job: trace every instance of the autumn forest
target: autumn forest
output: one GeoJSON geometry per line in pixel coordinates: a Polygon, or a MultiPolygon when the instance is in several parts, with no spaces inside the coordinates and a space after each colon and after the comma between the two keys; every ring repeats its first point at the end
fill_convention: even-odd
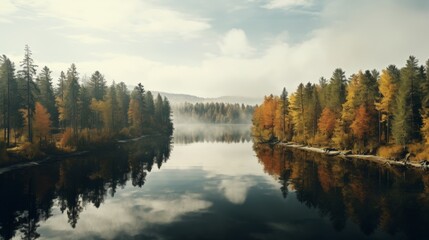
{"type": "Polygon", "coordinates": [[[279,96],[267,95],[263,103],[254,110],[252,132],[256,142],[292,141],[298,143],[322,147],[332,147],[340,149],[350,149],[357,153],[368,153],[377,154],[389,158],[399,158],[404,151],[411,152],[416,160],[429,159],[429,149],[425,147],[429,142],[429,59],[425,65],[420,65],[415,57],[410,56],[403,67],[391,65],[381,71],[373,70],[360,71],[347,78],[345,72],[339,68],[334,71],[332,77],[328,80],[322,76],[317,84],[312,83],[300,84],[294,93],[289,95],[285,88],[279,96]]]}
{"type": "Polygon", "coordinates": [[[149,134],[172,134],[171,108],[167,98],[163,98],[159,95],[153,96],[151,92],[145,90],[143,85],[139,84],[131,91],[127,90],[127,85],[123,82],[117,83],[113,82],[109,87],[107,81],[101,72],[96,71],[89,77],[80,77],[76,67],[73,63],[66,72],[61,72],[58,81],[58,85],[54,87],[52,81],[51,71],[46,65],[37,72],[38,66],[33,62],[31,49],[26,45],[24,58],[20,63],[18,71],[15,65],[7,56],[3,55],[0,60],[0,126],[3,130],[0,139],[1,158],[4,163],[8,158],[5,152],[6,147],[10,148],[19,156],[29,159],[42,156],[47,152],[64,152],[107,144],[114,139],[126,139],[149,134]]]}

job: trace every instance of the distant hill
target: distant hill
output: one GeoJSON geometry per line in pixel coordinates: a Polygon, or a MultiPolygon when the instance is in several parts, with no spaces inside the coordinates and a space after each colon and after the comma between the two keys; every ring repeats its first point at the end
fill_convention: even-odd
{"type": "Polygon", "coordinates": [[[232,103],[232,104],[236,103],[249,105],[253,105],[260,104],[262,100],[261,98],[254,98],[238,96],[223,96],[215,98],[205,98],[192,95],[184,94],[170,93],[154,91],[151,91],[154,96],[155,96],[159,93],[162,97],[163,96],[167,97],[172,105],[184,103],[186,102],[191,103],[204,102],[202,103],[211,102],[217,102],[232,103]]]}

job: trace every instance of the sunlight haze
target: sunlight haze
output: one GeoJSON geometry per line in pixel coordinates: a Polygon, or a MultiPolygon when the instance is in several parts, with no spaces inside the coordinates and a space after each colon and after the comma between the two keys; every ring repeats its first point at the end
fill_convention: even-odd
{"type": "Polygon", "coordinates": [[[130,0],[126,1],[112,0],[99,1],[91,0],[60,1],[56,0],[0,0],[0,27],[3,33],[0,46],[1,53],[6,55],[17,64],[23,59],[25,43],[30,46],[39,71],[45,64],[53,71],[54,81],[58,79],[60,71],[66,71],[71,63],[75,63],[81,79],[97,70],[104,74],[109,84],[113,81],[134,85],[140,82],[149,90],[190,94],[205,97],[213,97],[229,95],[252,96],[263,96],[271,93],[280,94],[279,89],[285,86],[289,92],[294,91],[300,82],[317,82],[320,77],[330,78],[335,68],[340,67],[344,69],[347,77],[361,69],[374,68],[381,69],[390,64],[402,65],[410,54],[423,61],[429,51],[427,24],[429,3],[425,1],[375,1],[255,0],[239,0],[201,1],[195,0],[175,1],[171,0],[151,1],[130,0]]]}

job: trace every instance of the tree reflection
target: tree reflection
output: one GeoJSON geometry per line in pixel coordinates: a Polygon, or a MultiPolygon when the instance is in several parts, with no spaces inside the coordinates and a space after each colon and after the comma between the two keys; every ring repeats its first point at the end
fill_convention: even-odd
{"type": "Polygon", "coordinates": [[[263,166],[265,172],[271,175],[279,181],[281,192],[286,199],[289,190],[295,191],[297,199],[308,207],[318,209],[321,215],[330,219],[334,229],[340,231],[344,229],[348,220],[357,224],[362,232],[370,237],[378,228],[392,235],[404,234],[409,238],[418,238],[426,235],[426,227],[429,223],[429,177],[417,170],[407,170],[395,168],[387,168],[368,162],[337,159],[318,154],[295,149],[284,148],[280,146],[272,147],[265,145],[254,145],[254,149],[260,162],[263,166]]]}
{"type": "Polygon", "coordinates": [[[250,129],[250,125],[246,124],[184,124],[180,125],[180,123],[176,128],[174,132],[174,143],[188,144],[196,142],[222,142],[231,143],[248,142],[251,140],[250,129]]]}
{"type": "Polygon", "coordinates": [[[73,229],[77,226],[80,215],[87,204],[91,204],[97,208],[104,202],[107,195],[114,196],[118,187],[123,187],[130,178],[134,186],[143,186],[147,175],[151,170],[155,162],[158,169],[168,160],[171,150],[171,139],[167,137],[158,137],[120,145],[118,149],[100,152],[99,154],[73,159],[62,160],[56,163],[39,167],[35,169],[26,169],[0,175],[0,190],[3,197],[0,200],[0,239],[10,239],[19,233],[20,237],[27,239],[37,239],[40,235],[37,231],[40,221],[44,221],[52,216],[51,209],[57,201],[61,211],[67,214],[69,224],[73,229]]]}

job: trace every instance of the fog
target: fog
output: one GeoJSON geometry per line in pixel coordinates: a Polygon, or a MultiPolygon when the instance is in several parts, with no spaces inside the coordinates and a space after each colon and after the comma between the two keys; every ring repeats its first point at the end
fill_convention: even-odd
{"type": "Polygon", "coordinates": [[[251,124],[211,124],[197,123],[193,123],[179,124],[175,124],[174,127],[173,142],[177,144],[188,144],[196,142],[225,142],[232,143],[247,142],[251,141],[251,136],[250,132],[251,124]]]}

